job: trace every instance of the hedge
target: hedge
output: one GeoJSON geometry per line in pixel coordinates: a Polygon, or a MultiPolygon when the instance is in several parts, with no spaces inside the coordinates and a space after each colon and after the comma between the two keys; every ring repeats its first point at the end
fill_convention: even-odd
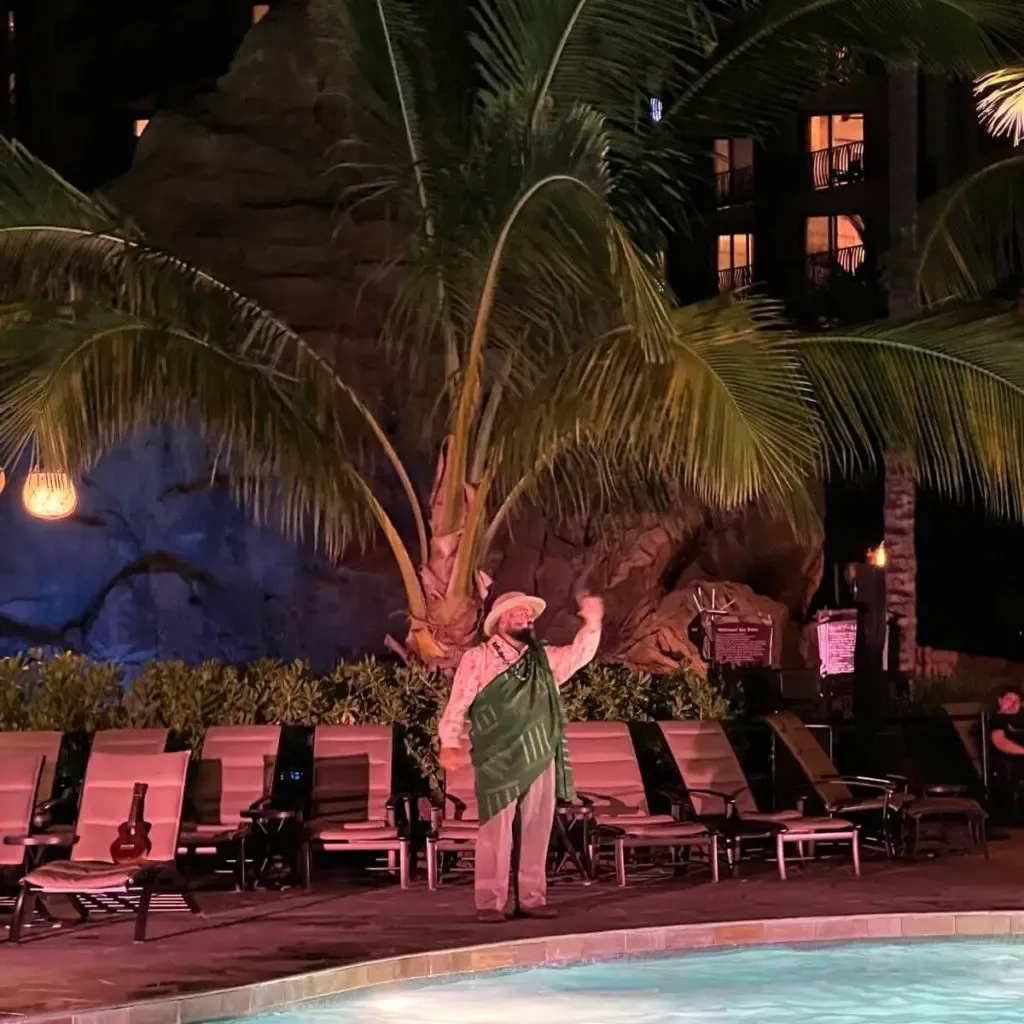
{"type": "MultiPolygon", "coordinates": [[[[386,663],[371,657],[350,663],[340,662],[327,676],[314,673],[306,662],[256,661],[242,668],[214,660],[191,666],[179,661],[147,662],[129,685],[119,664],[93,662],[72,652],[46,659],[35,650],[25,655],[0,659],[0,730],[52,729],[67,733],[87,733],[111,727],[168,727],[185,747],[195,748],[208,726],[276,723],[309,727],[321,724],[400,724],[407,752],[425,779],[433,784],[438,775],[435,742],[437,720],[447,698],[450,680],[424,667],[386,663]]],[[[623,666],[594,663],[582,671],[562,690],[569,719],[638,721],[729,717],[734,708],[721,685],[686,673],[657,677],[628,671],[623,666]]]]}

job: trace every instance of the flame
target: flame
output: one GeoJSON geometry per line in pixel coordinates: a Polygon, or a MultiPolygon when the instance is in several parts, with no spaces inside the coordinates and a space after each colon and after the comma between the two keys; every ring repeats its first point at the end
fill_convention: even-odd
{"type": "Polygon", "coordinates": [[[887,567],[888,559],[888,553],[883,542],[876,548],[870,549],[867,553],[867,563],[875,567],[883,569],[887,567]]]}

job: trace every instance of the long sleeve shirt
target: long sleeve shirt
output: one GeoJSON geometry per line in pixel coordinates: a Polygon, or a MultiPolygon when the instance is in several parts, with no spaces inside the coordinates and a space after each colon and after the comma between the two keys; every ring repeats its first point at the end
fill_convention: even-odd
{"type": "MultiPolygon", "coordinates": [[[[442,747],[462,747],[468,710],[481,691],[491,682],[519,660],[525,652],[518,650],[497,634],[484,643],[467,650],[461,660],[455,675],[449,700],[439,722],[438,733],[442,747]]],[[[597,651],[601,635],[601,626],[586,624],[579,630],[570,645],[544,648],[557,686],[561,686],[593,659],[597,651]]]]}

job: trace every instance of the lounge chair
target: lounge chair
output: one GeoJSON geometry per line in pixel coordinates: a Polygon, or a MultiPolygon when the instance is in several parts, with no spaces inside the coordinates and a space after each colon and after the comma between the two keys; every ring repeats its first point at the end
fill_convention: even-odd
{"type": "Polygon", "coordinates": [[[942,710],[950,720],[984,791],[988,789],[988,745],[986,715],[984,706],[977,702],[951,702],[942,704],[942,710]]]}
{"type": "Polygon", "coordinates": [[[144,755],[94,754],[89,759],[76,828],[77,835],[69,860],[51,862],[26,874],[21,880],[20,891],[8,939],[16,943],[39,898],[55,894],[68,897],[83,920],[89,915],[82,900],[104,893],[136,914],[135,941],[144,941],[151,901],[155,893],[166,886],[180,893],[193,913],[199,912],[194,900],[181,887],[174,866],[190,753],[186,752],[144,755]],[[135,783],[147,784],[143,817],[150,825],[151,850],[139,863],[114,864],[109,849],[117,837],[119,826],[129,816],[135,783]]]}
{"type": "Polygon", "coordinates": [[[592,870],[596,871],[601,849],[610,845],[614,850],[616,877],[620,887],[627,884],[626,851],[632,848],[667,848],[672,851],[696,848],[704,851],[708,858],[712,879],[718,881],[718,834],[704,824],[693,821],[682,821],[672,814],[650,815],[645,791],[628,725],[620,722],[574,722],[568,724],[566,736],[577,795],[574,811],[590,818],[589,853],[592,870]]]}
{"type": "Polygon", "coordinates": [[[303,874],[309,886],[313,850],[334,851],[369,851],[386,853],[389,871],[398,873],[402,889],[408,887],[410,874],[410,842],[407,827],[411,815],[407,798],[404,822],[400,825],[396,816],[397,795],[393,793],[392,776],[394,749],[394,729],[390,726],[351,725],[317,727],[314,734],[311,818],[305,824],[302,856],[303,874]]]}
{"type": "Polygon", "coordinates": [[[10,844],[4,841],[9,837],[14,838],[27,836],[31,828],[40,776],[44,762],[43,756],[28,754],[0,754],[0,871],[7,869],[20,869],[24,864],[26,848],[23,844],[10,844]]]}
{"type": "Polygon", "coordinates": [[[799,857],[803,858],[805,843],[812,851],[817,843],[842,841],[850,844],[854,874],[860,875],[858,828],[850,822],[838,817],[805,815],[801,809],[765,812],[759,810],[742,768],[720,721],[661,721],[660,727],[683,780],[689,800],[698,818],[714,820],[726,837],[729,863],[734,872],[738,869],[744,841],[770,838],[775,848],[780,879],[787,878],[785,855],[786,844],[797,844],[799,857]]]}
{"type": "Polygon", "coordinates": [[[165,728],[123,728],[97,731],[94,735],[89,753],[153,754],[165,752],[169,730],[165,728]]]}
{"type": "Polygon", "coordinates": [[[63,736],[60,731],[45,731],[28,730],[20,731],[0,732],[0,757],[15,756],[37,756],[43,758],[35,799],[33,818],[42,827],[50,822],[54,807],[70,800],[72,795],[70,790],[55,797],[53,793],[56,772],[63,736]]]}
{"type": "Polygon", "coordinates": [[[428,889],[436,890],[441,881],[446,854],[457,862],[463,854],[474,853],[479,827],[478,808],[475,792],[474,769],[468,764],[461,768],[445,773],[443,794],[438,802],[432,807],[430,831],[426,843],[428,889]]]}
{"type": "Polygon", "coordinates": [[[980,804],[969,798],[945,795],[941,785],[926,786],[924,795],[918,796],[909,791],[909,780],[896,774],[884,779],[862,776],[842,776],[803,722],[791,712],[779,712],[762,718],[787,748],[805,774],[828,815],[855,819],[859,814],[877,817],[880,824],[880,840],[888,856],[901,852],[917,853],[923,820],[943,817],[960,818],[966,822],[972,841],[981,847],[987,859],[988,853],[984,830],[987,814],[980,804]],[[909,828],[912,834],[909,840],[905,834],[909,828]]]}
{"type": "Polygon", "coordinates": [[[191,812],[182,826],[178,851],[185,854],[216,854],[226,851],[235,853],[236,883],[240,889],[246,887],[245,859],[246,841],[251,832],[251,819],[244,815],[270,806],[281,728],[277,725],[211,727],[206,732],[191,787],[191,812]]]}

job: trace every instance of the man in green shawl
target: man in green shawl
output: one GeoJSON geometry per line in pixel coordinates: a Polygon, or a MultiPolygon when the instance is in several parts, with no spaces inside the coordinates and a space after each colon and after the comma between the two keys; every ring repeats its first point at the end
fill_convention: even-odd
{"type": "Polygon", "coordinates": [[[579,597],[579,614],[583,624],[572,643],[563,647],[540,646],[533,633],[533,623],[546,607],[542,599],[514,591],[497,598],[484,622],[484,642],[466,651],[458,667],[448,703],[439,723],[442,767],[451,772],[473,761],[479,828],[475,850],[475,895],[478,920],[493,922],[505,921],[515,825],[518,817],[518,913],[530,917],[554,917],[546,902],[546,860],[557,800],[574,798],[564,739],[565,719],[558,688],[595,657],[600,640],[604,601],[587,595],[579,597]],[[469,744],[465,736],[468,719],[469,744]]]}

